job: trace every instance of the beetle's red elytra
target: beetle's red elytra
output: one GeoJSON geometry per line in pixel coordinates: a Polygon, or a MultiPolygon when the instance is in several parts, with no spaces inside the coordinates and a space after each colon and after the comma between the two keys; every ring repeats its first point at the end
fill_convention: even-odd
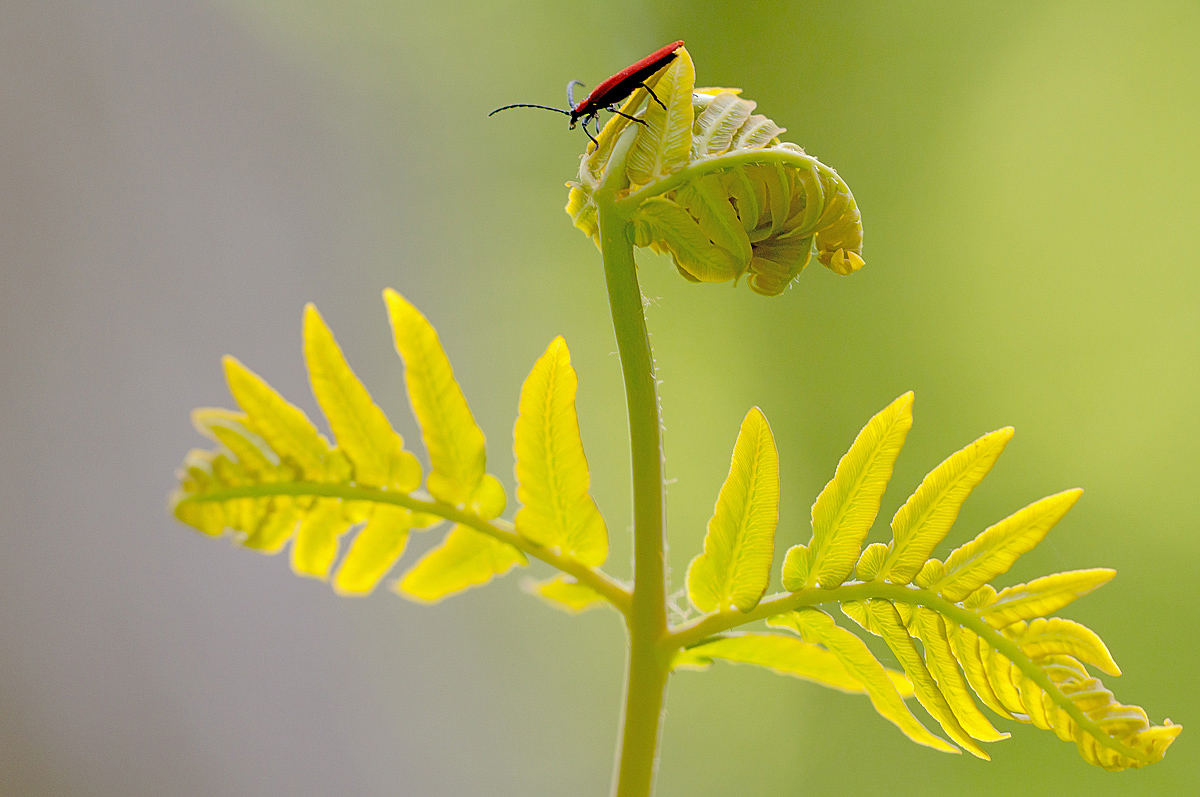
{"type": "Polygon", "coordinates": [[[514,104],[495,109],[488,116],[512,108],[524,107],[548,110],[568,115],[570,121],[569,128],[574,129],[581,119],[584,132],[595,142],[595,137],[588,130],[588,125],[591,121],[599,132],[598,114],[602,109],[627,117],[615,106],[627,98],[638,88],[645,88],[659,105],[664,105],[644,82],[672,61],[684,44],[681,39],[659,49],[601,82],[587,96],[576,104],[573,99],[573,90],[576,85],[584,85],[579,81],[573,80],[567,85],[568,109],[534,104],[514,104]]]}

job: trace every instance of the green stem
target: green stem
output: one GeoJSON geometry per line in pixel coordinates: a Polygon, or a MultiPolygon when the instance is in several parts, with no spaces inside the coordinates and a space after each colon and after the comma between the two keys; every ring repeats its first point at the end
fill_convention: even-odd
{"type": "Polygon", "coordinates": [[[297,496],[317,496],[395,505],[417,512],[437,516],[491,536],[559,569],[600,594],[623,614],[628,615],[631,597],[627,590],[604,572],[587,566],[570,557],[537,545],[517,534],[511,524],[498,519],[488,520],[438,501],[426,501],[403,493],[362,486],[334,483],[282,482],[221,488],[188,497],[179,503],[222,502],[239,498],[263,498],[280,495],[297,496]]]}
{"type": "Polygon", "coordinates": [[[627,620],[629,647],[625,700],[614,793],[620,797],[648,797],[653,789],[667,680],[670,672],[670,654],[664,655],[661,643],[667,633],[664,492],[662,473],[661,428],[654,370],[627,220],[616,211],[611,198],[602,190],[595,195],[608,294],[626,389],[631,442],[634,524],[634,588],[627,620]]]}

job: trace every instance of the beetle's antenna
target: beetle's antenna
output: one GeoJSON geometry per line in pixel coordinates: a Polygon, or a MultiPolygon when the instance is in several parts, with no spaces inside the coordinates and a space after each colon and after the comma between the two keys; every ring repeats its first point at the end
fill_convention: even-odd
{"type": "Polygon", "coordinates": [[[573,109],[577,106],[573,99],[573,89],[576,85],[583,87],[587,86],[583,82],[576,80],[572,80],[567,85],[567,94],[569,106],[573,109]]]}
{"type": "Polygon", "coordinates": [[[572,112],[565,110],[548,106],[532,104],[514,104],[501,107],[494,110],[488,114],[489,117],[501,111],[513,108],[525,107],[526,108],[537,108],[556,112],[570,116],[572,112]]]}

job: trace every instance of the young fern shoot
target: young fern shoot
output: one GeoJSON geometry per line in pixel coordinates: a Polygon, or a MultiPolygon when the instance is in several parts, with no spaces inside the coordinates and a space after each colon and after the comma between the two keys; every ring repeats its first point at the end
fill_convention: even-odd
{"type": "Polygon", "coordinates": [[[985,478],[1014,435],[1008,427],[981,436],[933,469],[891,519],[889,540],[867,543],[893,469],[913,422],[913,394],[905,393],[868,421],[813,504],[811,536],[787,549],[779,579],[782,591],[769,594],[779,512],[779,457],[767,418],[755,407],[744,418],[701,550],[686,571],[686,594],[699,615],[673,626],[668,621],[660,428],[655,382],[633,257],[634,246],[669,254],[682,277],[693,282],[740,281],[762,296],[778,296],[815,257],[835,274],[850,275],[863,266],[861,217],[849,189],[835,171],[779,137],[784,131],[732,88],[695,89],[692,58],[679,42],[658,71],[646,76],[587,149],[566,205],[576,225],[600,246],[629,402],[634,491],[634,577],[632,585],[607,572],[608,527],[590,492],[590,475],[575,410],[577,378],[565,340],[553,338],[522,386],[514,432],[518,506],[511,522],[503,520],[508,498],[488,466],[485,441],[431,323],[403,297],[389,289],[384,298],[410,401],[430,463],[427,474],[347,363],[329,328],[311,305],[304,312],[304,353],[314,394],[333,438],[235,358],[224,363],[236,410],[197,409],[193,422],[216,447],[187,454],[173,501],[175,517],[212,537],[232,530],[242,546],[272,554],[289,547],[295,572],[331,583],[340,594],[371,593],[403,557],[409,535],[443,529],[442,541],[404,572],[390,588],[413,601],[432,603],[539,561],[554,571],[529,591],[571,614],[607,604],[618,612],[628,630],[629,662],[614,794],[635,797],[653,792],[667,681],[675,670],[705,670],[718,660],[755,666],[867,698],[880,714],[918,745],[989,758],[983,746],[1007,737],[984,712],[1035,725],[1075,743],[1084,761],[1113,771],[1159,762],[1182,728],[1168,720],[1153,725],[1143,709],[1120,703],[1092,672],[1118,676],[1118,665],[1096,633],[1055,613],[1110,580],[1115,571],[1101,568],[1063,572],[1002,588],[992,582],[1041,541],[1075,504],[1081,491],[1068,489],[1034,502],[988,528],[940,559],[934,557],[972,491],[985,478]],[[889,670],[874,655],[863,636],[880,636],[901,667],[889,670]],[[939,735],[912,712],[912,697],[941,730],[939,735]],[[764,620],[765,628],[736,630],[764,620]]]}

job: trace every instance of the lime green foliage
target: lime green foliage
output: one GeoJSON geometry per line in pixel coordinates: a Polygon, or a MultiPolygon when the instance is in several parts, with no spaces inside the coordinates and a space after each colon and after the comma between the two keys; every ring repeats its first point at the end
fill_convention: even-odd
{"type": "Polygon", "coordinates": [[[523,506],[514,517],[517,533],[538,545],[555,548],[587,565],[602,565],[608,556],[608,540],[604,520],[588,492],[590,477],[581,439],[575,407],[577,379],[564,339],[557,337],[536,364],[521,391],[520,412],[514,431],[518,498],[523,506]]]}
{"type": "Polygon", "coordinates": [[[635,244],[671,254],[681,275],[694,282],[723,282],[747,276],[751,289],[765,295],[779,295],[807,264],[815,249],[819,261],[837,274],[850,274],[862,266],[862,220],[850,190],[838,174],[793,144],[778,141],[784,129],[754,111],[756,104],[740,97],[737,88],[694,88],[694,66],[685,48],[651,85],[665,110],[642,89],[633,94],[622,110],[629,115],[640,113],[645,125],[614,115],[582,162],[578,181],[572,184],[567,209],[579,228],[599,242],[594,191],[604,183],[619,190],[618,198],[634,208],[631,218],[635,244]]]}
{"type": "Polygon", "coordinates": [[[870,420],[838,465],[835,476],[819,495],[812,508],[813,541],[811,546],[798,545],[789,550],[785,559],[782,577],[784,587],[792,591],[817,585],[829,588],[840,586],[852,572],[863,541],[872,526],[896,459],[912,424],[913,394],[909,391],[870,420]]]}
{"type": "Polygon", "coordinates": [[[774,550],[774,535],[778,517],[779,486],[778,477],[778,454],[766,419],[758,408],[752,408],[743,421],[735,446],[730,471],[720,491],[704,543],[704,552],[693,560],[687,572],[687,588],[692,604],[703,612],[727,608],[731,605],[744,612],[755,607],[767,589],[774,550]]]}
{"type": "Polygon", "coordinates": [[[591,587],[565,576],[559,576],[539,582],[530,582],[527,586],[530,593],[542,598],[549,604],[573,614],[579,613],[595,607],[606,605],[606,598],[591,587]]]}
{"type": "MultiPolygon", "coordinates": [[[[892,541],[861,549],[912,421],[913,395],[907,392],[868,422],[813,505],[813,539],[788,551],[781,576],[787,591],[765,599],[778,517],[778,456],[767,420],[756,407],[745,416],[703,545],[686,574],[692,604],[707,615],[668,632],[674,667],[697,668],[717,659],[756,665],[848,692],[866,694],[880,713],[916,742],[942,750],[957,750],[922,726],[903,701],[913,695],[956,745],[986,759],[980,743],[1003,740],[972,697],[1002,716],[1039,725],[1076,742],[1086,761],[1111,769],[1138,767],[1159,759],[1181,726],[1151,726],[1143,710],[1118,703],[1087,668],[1118,676],[1121,671],[1097,634],[1077,623],[1048,615],[1111,579],[1113,570],[1095,569],[1062,573],[998,591],[989,582],[1044,538],[1078,500],[1079,489],[1049,495],[993,525],[940,561],[931,557],[973,489],[983,480],[1013,435],[1010,427],[984,436],[939,464],[892,517],[892,541]],[[886,643],[902,666],[906,680],[882,666],[864,643],[815,606],[837,602],[845,615],[886,643]],[[724,631],[761,618],[801,638],[775,632],[731,635],[724,631]]],[[[245,546],[275,553],[293,534],[292,563],[296,572],[327,579],[347,528],[365,522],[337,569],[334,586],[343,593],[371,592],[401,556],[410,529],[438,518],[456,522],[445,538],[402,577],[396,591],[421,602],[436,601],[525,564],[529,554],[559,567],[563,574],[531,585],[530,592],[573,614],[606,603],[626,613],[628,592],[598,568],[608,555],[605,524],[588,492],[589,476],[574,406],[577,381],[564,340],[554,339],[524,384],[514,433],[520,506],[514,528],[493,521],[505,504],[496,480],[485,471],[484,442],[431,326],[408,302],[390,290],[386,296],[410,395],[434,468],[427,481],[431,499],[418,491],[421,474],[415,459],[348,366],[315,308],[305,309],[305,349],[314,391],[338,443],[333,447],[301,411],[231,357],[225,362],[230,388],[242,411],[198,410],[194,420],[222,449],[188,455],[175,508],[178,518],[213,536],[231,527],[245,546]]]]}
{"type": "Polygon", "coordinates": [[[780,494],[778,454],[766,417],[755,407],[746,415],[700,551],[686,573],[686,594],[699,615],[669,624],[659,404],[633,251],[635,245],[670,254],[683,277],[699,283],[746,279],[758,294],[779,295],[813,257],[842,276],[862,267],[862,225],[853,197],[837,173],[779,138],[784,131],[732,88],[695,89],[693,61],[682,51],[648,81],[665,108],[639,88],[624,105],[625,116],[613,116],[583,159],[567,205],[576,225],[600,245],[629,406],[634,496],[634,583],[631,587],[603,571],[609,546],[606,523],[590,493],[591,480],[575,408],[577,377],[564,339],[554,338],[522,386],[514,435],[518,505],[511,523],[501,518],[508,502],[500,481],[487,470],[486,444],[432,326],[406,299],[389,289],[385,301],[430,467],[427,474],[349,366],[326,324],[311,305],[304,313],[304,352],[314,393],[335,442],[241,362],[225,359],[226,379],[239,410],[197,409],[193,422],[217,447],[187,454],[174,500],[176,517],[212,537],[232,528],[240,545],[271,554],[289,546],[292,568],[348,594],[369,594],[403,557],[409,535],[449,523],[449,532],[392,585],[397,593],[419,602],[435,602],[538,560],[556,572],[525,584],[527,592],[572,615],[603,604],[617,610],[629,633],[629,663],[615,794],[640,797],[652,791],[667,679],[674,670],[705,670],[715,661],[746,664],[867,698],[881,715],[919,745],[988,758],[982,745],[1006,738],[982,710],[1047,729],[1075,743],[1086,762],[1117,771],[1159,761],[1182,728],[1168,720],[1153,726],[1142,708],[1120,704],[1090,671],[1119,676],[1117,663],[1094,631],[1053,614],[1113,578],[1108,569],[1069,570],[998,590],[991,582],[1043,539],[1081,497],[1077,489],[1050,495],[1003,519],[939,560],[933,557],[972,491],[989,472],[1014,434],[1010,427],[984,435],[934,468],[892,518],[890,540],[866,543],[913,420],[913,393],[902,395],[868,421],[811,507],[812,538],[787,550],[780,575],[784,592],[769,595],[780,494]],[[879,636],[903,671],[885,668],[863,639],[879,636]],[[913,697],[945,735],[933,733],[905,701],[913,697]],[[837,607],[862,633],[841,626],[824,607],[837,607]],[[768,627],[738,634],[734,628],[764,621],[768,627]]]}
{"type": "Polygon", "coordinates": [[[311,305],[304,313],[304,348],[314,392],[338,443],[334,447],[303,413],[233,358],[225,360],[230,389],[243,412],[197,410],[196,426],[221,446],[218,451],[189,453],[175,500],[176,516],[211,536],[233,528],[241,545],[269,552],[279,552],[289,539],[295,572],[324,579],[332,574],[347,530],[362,525],[336,569],[333,585],[342,593],[363,594],[372,591],[402,555],[409,532],[448,520],[455,523],[441,544],[428,551],[396,584],[397,592],[430,603],[526,564],[530,554],[554,564],[573,580],[540,591],[576,611],[599,598],[623,609],[629,597],[624,589],[590,566],[604,560],[608,546],[602,519],[587,493],[588,475],[574,413],[575,377],[562,339],[555,341],[526,386],[526,425],[518,424],[517,436],[523,524],[535,530],[527,533],[495,519],[506,505],[500,481],[487,473],[484,441],[430,323],[402,297],[388,290],[385,298],[406,372],[406,386],[433,466],[422,493],[419,463],[348,366],[329,329],[311,305]]]}
{"type": "MultiPolygon", "coordinates": [[[[1075,741],[1085,760],[1108,769],[1137,768],[1160,759],[1181,728],[1171,723],[1153,727],[1142,709],[1120,704],[1088,670],[1088,666],[1113,676],[1121,672],[1097,634],[1076,622],[1047,615],[1109,580],[1112,570],[1089,570],[1058,574],[998,592],[987,582],[1008,570],[1017,557],[1036,546],[1079,498],[1080,490],[1064,491],[1036,502],[983,531],[942,561],[929,557],[948,532],[966,498],[987,474],[1012,436],[1011,427],[986,435],[937,465],[894,516],[890,544],[873,543],[860,553],[864,527],[874,522],[882,490],[911,421],[912,394],[906,394],[869,421],[813,507],[813,541],[788,552],[781,576],[792,594],[765,599],[751,615],[796,632],[806,641],[824,646],[840,658],[847,671],[864,682],[876,708],[914,740],[945,749],[912,728],[913,718],[898,711],[879,674],[882,664],[865,665],[868,648],[851,643],[830,616],[811,604],[838,603],[844,614],[886,643],[907,674],[919,702],[957,745],[982,758],[988,757],[978,743],[1005,738],[981,712],[972,694],[999,715],[1054,730],[1061,738],[1075,741]],[[844,582],[843,567],[830,565],[832,551],[851,552],[858,581],[844,582]]],[[[725,611],[697,621],[692,628],[696,637],[740,624],[725,611]]]]}
{"type": "MultiPolygon", "coordinates": [[[[790,635],[755,633],[740,633],[721,636],[679,652],[676,658],[675,668],[706,669],[715,660],[759,665],[778,673],[788,675],[852,694],[882,692],[900,698],[913,697],[912,685],[903,673],[883,668],[891,689],[875,679],[875,659],[851,655],[849,664],[843,662],[843,657],[830,648],[808,643],[790,635]],[[860,666],[872,672],[864,678],[850,674],[860,666]]],[[[842,630],[852,641],[850,650],[857,650],[862,641],[842,630]]],[[[885,697],[892,705],[896,705],[893,699],[885,697]]]]}

